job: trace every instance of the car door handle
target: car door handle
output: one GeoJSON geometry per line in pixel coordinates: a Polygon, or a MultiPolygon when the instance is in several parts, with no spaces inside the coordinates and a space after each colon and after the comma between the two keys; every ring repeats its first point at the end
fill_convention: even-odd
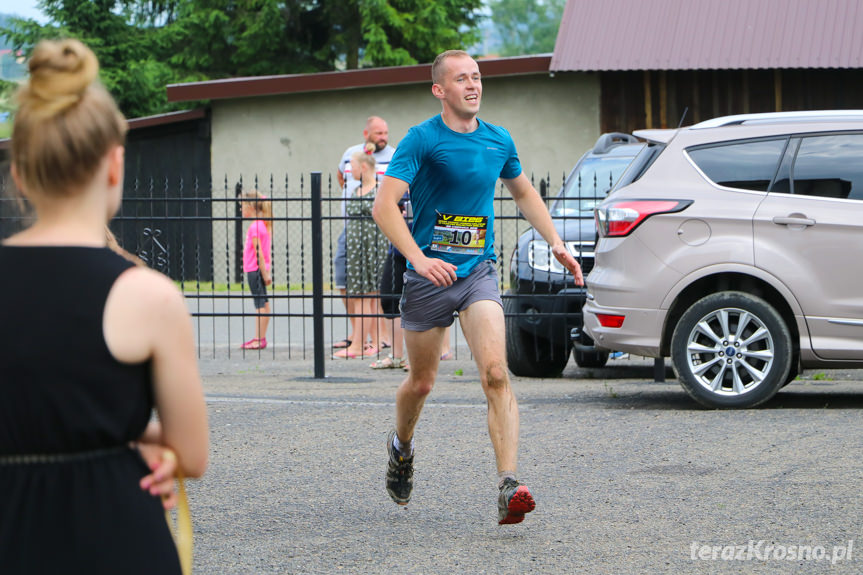
{"type": "Polygon", "coordinates": [[[809,226],[815,225],[816,221],[814,219],[802,217],[774,217],[772,220],[774,224],[782,225],[786,225],[809,226]]]}

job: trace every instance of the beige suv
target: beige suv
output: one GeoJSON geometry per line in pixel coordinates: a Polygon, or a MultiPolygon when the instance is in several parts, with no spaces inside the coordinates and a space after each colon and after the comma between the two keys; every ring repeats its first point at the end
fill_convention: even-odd
{"type": "Polygon", "coordinates": [[[647,130],[634,133],[649,142],[607,198],[594,210],[600,238],[595,248],[595,266],[587,279],[588,295],[583,311],[585,329],[599,347],[651,357],[671,357],[682,386],[695,400],[709,407],[751,407],[767,400],[805,368],[863,368],[863,111],[822,111],[727,116],[678,130],[647,130]]]}

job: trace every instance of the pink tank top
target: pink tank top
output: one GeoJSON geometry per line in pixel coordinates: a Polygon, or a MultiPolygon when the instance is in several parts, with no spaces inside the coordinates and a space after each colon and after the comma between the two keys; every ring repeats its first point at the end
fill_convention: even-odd
{"type": "Polygon", "coordinates": [[[264,221],[260,220],[255,220],[251,225],[247,231],[243,254],[243,272],[249,272],[259,270],[257,255],[254,246],[253,239],[257,237],[263,254],[267,271],[271,266],[271,238],[264,221]]]}

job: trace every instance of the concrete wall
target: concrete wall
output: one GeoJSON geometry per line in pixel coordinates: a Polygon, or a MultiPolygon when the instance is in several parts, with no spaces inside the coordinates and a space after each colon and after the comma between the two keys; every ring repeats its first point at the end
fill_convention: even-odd
{"type": "MultiPolygon", "coordinates": [[[[350,90],[217,101],[212,102],[212,161],[214,182],[234,181],[240,176],[296,175],[320,170],[325,176],[333,172],[344,149],[361,141],[365,118],[371,115],[381,115],[389,124],[391,144],[395,146],[410,127],[440,112],[440,102],[431,95],[430,84],[350,90]]],[[[558,74],[554,77],[541,75],[485,79],[480,118],[506,127],[514,137],[526,173],[560,172],[568,169],[599,135],[599,84],[597,75],[579,74],[558,74]]]]}
{"type": "MultiPolygon", "coordinates": [[[[212,164],[214,216],[232,217],[234,185],[241,177],[248,188],[258,179],[257,187],[275,199],[274,216],[309,217],[309,205],[296,200],[309,197],[308,179],[310,171],[322,171],[325,197],[338,198],[340,191],[334,174],[344,149],[361,141],[366,117],[377,114],[389,122],[390,142],[395,147],[410,127],[440,112],[440,103],[432,95],[428,84],[213,101],[212,106],[212,164]]],[[[564,175],[599,136],[599,78],[593,74],[556,74],[485,79],[480,118],[507,128],[514,138],[526,175],[551,176],[551,194],[558,192],[564,175]]],[[[311,266],[307,229],[292,221],[274,227],[275,260],[283,270],[295,271],[311,266]]],[[[234,234],[234,222],[227,220],[214,222],[214,244],[229,246],[234,234]]],[[[226,281],[234,253],[227,258],[215,259],[215,281],[226,281]]],[[[524,223],[517,228],[506,224],[498,233],[499,243],[514,245],[512,235],[525,230],[524,223]]],[[[325,221],[325,247],[329,250],[329,237],[334,242],[343,225],[340,220],[325,221]]],[[[334,200],[324,205],[324,214],[336,215],[340,208],[334,200]]],[[[503,206],[504,212],[514,214],[514,206],[503,206]]],[[[285,283],[277,268],[276,283],[285,283]]],[[[288,283],[300,283],[296,277],[287,277],[288,283]]],[[[324,276],[329,279],[331,270],[327,268],[324,276]]],[[[311,280],[307,273],[303,284],[311,280]]]]}

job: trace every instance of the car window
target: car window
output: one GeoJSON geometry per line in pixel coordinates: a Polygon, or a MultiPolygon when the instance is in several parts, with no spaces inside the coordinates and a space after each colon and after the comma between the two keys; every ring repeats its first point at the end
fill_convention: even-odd
{"type": "Polygon", "coordinates": [[[635,156],[604,156],[602,157],[586,157],[581,163],[577,172],[571,173],[565,183],[563,191],[559,195],[551,210],[552,217],[593,217],[593,210],[604,198],[631,162],[635,156]]]}
{"type": "Polygon", "coordinates": [[[863,200],[863,134],[839,134],[808,137],[802,138],[792,170],[792,193],[796,195],[808,195],[832,198],[845,198],[863,200]]]}
{"type": "Polygon", "coordinates": [[[778,164],[788,138],[781,139],[761,140],[706,146],[687,150],[690,157],[707,178],[718,185],[729,187],[766,192],[776,173],[778,164]]]}
{"type": "Polygon", "coordinates": [[[638,154],[615,185],[615,188],[623,187],[637,181],[647,170],[665,149],[667,145],[663,144],[650,142],[641,149],[638,154]]]}
{"type": "Polygon", "coordinates": [[[776,178],[769,190],[770,193],[780,193],[784,194],[791,193],[791,168],[799,146],[800,139],[795,137],[791,139],[786,149],[777,172],[776,178]]]}

